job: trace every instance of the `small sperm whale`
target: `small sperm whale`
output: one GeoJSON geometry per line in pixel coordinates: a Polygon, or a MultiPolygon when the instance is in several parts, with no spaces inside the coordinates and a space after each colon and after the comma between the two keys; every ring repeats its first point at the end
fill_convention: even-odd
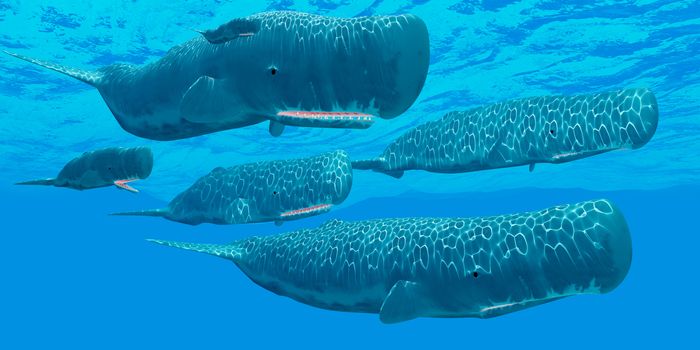
{"type": "Polygon", "coordinates": [[[17,183],[17,185],[42,185],[71,188],[81,190],[110,186],[114,186],[135,193],[139,191],[128,184],[133,181],[146,178],[150,175],[153,165],[153,155],[150,148],[144,147],[123,148],[119,147],[110,147],[87,152],[73,159],[65,165],[56,178],[41,179],[17,183]]]}
{"type": "Polygon", "coordinates": [[[62,66],[12,53],[8,54],[78,79],[97,88],[119,124],[128,132],[140,137],[157,140],[175,140],[269,121],[269,132],[275,136],[280,135],[286,125],[309,127],[340,128],[368,128],[377,117],[388,119],[398,116],[411,106],[420,92],[426,79],[429,62],[429,40],[425,22],[413,15],[381,16],[350,18],[336,18],[295,12],[279,11],[262,13],[233,20],[213,30],[201,31],[201,36],[173,48],[161,59],[140,67],[122,64],[110,65],[91,72],[62,66]]]}
{"type": "Polygon", "coordinates": [[[333,206],[339,204],[347,198],[352,185],[352,168],[346,151],[339,150],[308,158],[261,162],[239,165],[228,168],[217,167],[207,175],[196,181],[191,187],[174,198],[169,204],[167,208],[134,212],[116,213],[112,215],[159,216],[174,221],[194,225],[202,223],[233,224],[264,222],[272,221],[279,225],[286,221],[299,219],[324,213],[330,211],[333,206]]]}
{"type": "Polygon", "coordinates": [[[648,142],[655,133],[658,122],[658,106],[654,94],[647,89],[630,89],[589,95],[536,97],[503,102],[462,112],[450,112],[440,119],[423,124],[409,131],[391,143],[380,156],[374,159],[353,161],[354,169],[369,169],[398,178],[407,170],[419,169],[439,173],[456,173],[526,165],[533,171],[535,163],[563,163],[622,148],[639,148],[648,142]]]}
{"type": "Polygon", "coordinates": [[[248,238],[224,245],[186,243],[152,240],[160,244],[215,255],[232,261],[255,283],[279,295],[287,296],[305,304],[330,310],[377,313],[383,323],[396,323],[420,317],[475,317],[486,318],[502,315],[573,295],[607,293],[620,284],[629,270],[632,254],[631,238],[625,219],[619,210],[606,199],[557,206],[535,212],[469,219],[449,218],[416,218],[382,219],[352,222],[332,220],[314,229],[305,229],[278,235],[248,238]]]}

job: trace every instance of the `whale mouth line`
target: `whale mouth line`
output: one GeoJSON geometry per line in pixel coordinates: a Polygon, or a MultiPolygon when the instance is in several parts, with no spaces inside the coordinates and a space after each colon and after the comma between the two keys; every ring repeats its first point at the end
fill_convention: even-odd
{"type": "Polygon", "coordinates": [[[114,185],[121,189],[123,189],[133,193],[139,193],[139,190],[138,190],[127,183],[133,182],[140,179],[136,178],[129,178],[131,179],[114,180],[114,185]]]}
{"type": "Polygon", "coordinates": [[[292,210],[280,214],[281,217],[287,217],[316,212],[321,211],[328,209],[333,205],[331,204],[318,204],[320,205],[316,205],[304,208],[292,210]]]}
{"type": "Polygon", "coordinates": [[[282,117],[304,119],[327,120],[335,120],[352,121],[372,123],[374,120],[374,116],[369,114],[356,112],[333,112],[311,111],[283,111],[277,113],[277,116],[282,117]]]}

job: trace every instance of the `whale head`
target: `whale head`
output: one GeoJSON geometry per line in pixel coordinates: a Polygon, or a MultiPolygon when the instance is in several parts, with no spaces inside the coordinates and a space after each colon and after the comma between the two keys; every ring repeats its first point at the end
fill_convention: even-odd
{"type": "Polygon", "coordinates": [[[339,150],[307,158],[252,163],[235,166],[228,168],[218,167],[198,180],[188,189],[181,193],[172,200],[166,210],[157,210],[157,216],[164,216],[171,220],[194,225],[202,223],[231,224],[262,222],[271,222],[280,223],[328,212],[333,206],[342,202],[348,195],[352,185],[352,170],[347,152],[339,150]]]}
{"type": "MultiPolygon", "coordinates": [[[[569,99],[580,99],[574,103],[558,102],[554,100],[547,108],[550,112],[543,114],[547,120],[543,123],[540,132],[544,141],[543,154],[546,161],[554,163],[566,162],[617,149],[634,149],[642,147],[653,137],[658,125],[658,105],[654,95],[649,89],[628,89],[620,91],[589,95],[582,99],[578,97],[570,97],[569,99]],[[556,105],[568,105],[563,110],[556,105]]],[[[567,99],[563,96],[560,100],[567,99]]]]}
{"type": "Polygon", "coordinates": [[[193,83],[183,98],[182,109],[185,119],[200,123],[241,119],[247,116],[270,119],[287,125],[327,127],[368,127],[372,117],[391,118],[398,116],[410,107],[420,92],[426,79],[429,62],[429,44],[426,26],[420,18],[412,15],[336,18],[294,12],[283,11],[262,13],[234,20],[213,30],[201,32],[217,59],[210,62],[208,75],[193,83]]]}
{"type": "MultiPolygon", "coordinates": [[[[66,164],[59,174],[56,180],[58,184],[83,189],[116,185],[120,182],[126,182],[146,178],[150,175],[153,165],[153,155],[150,149],[146,147],[123,148],[119,147],[111,147],[84,153],[66,164]]],[[[133,191],[135,190],[127,186],[119,186],[133,191]]]]}

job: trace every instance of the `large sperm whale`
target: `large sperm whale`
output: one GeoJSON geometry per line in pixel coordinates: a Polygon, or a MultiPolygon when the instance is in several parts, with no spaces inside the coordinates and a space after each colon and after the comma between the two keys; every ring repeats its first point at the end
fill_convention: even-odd
{"type": "Polygon", "coordinates": [[[135,135],[153,140],[175,140],[269,121],[270,134],[280,136],[285,125],[336,128],[367,128],[373,123],[374,117],[393,118],[404,112],[415,101],[426,79],[429,61],[429,45],[427,29],[423,21],[412,15],[335,18],[302,13],[281,11],[263,13],[233,20],[215,29],[202,32],[202,36],[173,48],[161,59],[141,67],[122,64],[110,65],[91,72],[62,66],[10,53],[16,57],[68,75],[96,87],[122,128],[135,135]]]}
{"type": "Polygon", "coordinates": [[[319,308],[342,311],[378,313],[382,322],[395,323],[419,317],[491,317],[505,314],[576,294],[595,294],[609,292],[623,281],[631,264],[632,248],[627,224],[621,212],[606,199],[557,206],[535,212],[469,219],[449,218],[405,218],[347,222],[332,220],[315,229],[305,229],[278,235],[248,238],[224,245],[185,243],[153,240],[160,244],[215,255],[232,261],[254,282],[273,292],[319,308]]]}
{"type": "Polygon", "coordinates": [[[153,165],[153,155],[150,149],[145,147],[122,148],[117,146],[86,152],[67,163],[55,178],[40,179],[16,183],[20,185],[42,185],[71,188],[81,190],[111,186],[113,185],[131,192],[139,192],[127,183],[150,176],[153,165]]]}
{"type": "Polygon", "coordinates": [[[234,166],[226,169],[221,167],[216,168],[207,175],[196,181],[191,187],[174,198],[169,204],[167,208],[134,212],[116,213],[112,215],[160,216],[170,220],[193,225],[202,223],[233,224],[264,222],[272,221],[281,226],[283,222],[321,214],[330,211],[333,206],[339,204],[347,198],[352,185],[352,168],[346,151],[339,150],[308,158],[258,162],[234,166]]]}
{"type": "Polygon", "coordinates": [[[450,112],[440,119],[423,124],[409,131],[391,143],[378,158],[354,161],[352,166],[356,169],[369,169],[400,178],[406,170],[418,169],[440,173],[456,173],[525,165],[529,165],[531,172],[536,163],[563,163],[622,148],[639,148],[648,142],[654,134],[658,123],[658,109],[655,95],[647,89],[630,89],[613,92],[574,96],[545,96],[508,101],[460,112],[450,112]]]}

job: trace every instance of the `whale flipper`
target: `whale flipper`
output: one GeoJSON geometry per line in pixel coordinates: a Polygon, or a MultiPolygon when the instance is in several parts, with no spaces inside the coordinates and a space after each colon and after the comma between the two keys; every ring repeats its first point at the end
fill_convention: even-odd
{"type": "Polygon", "coordinates": [[[3,50],[4,53],[17,58],[40,66],[66,75],[96,87],[102,77],[101,73],[92,71],[86,71],[75,68],[72,68],[28,57],[3,50]]]}
{"type": "Polygon", "coordinates": [[[240,37],[252,36],[260,30],[260,20],[240,18],[229,21],[213,30],[202,31],[198,31],[210,44],[219,44],[227,42],[240,37]]]}
{"type": "Polygon", "coordinates": [[[271,136],[277,137],[281,135],[283,133],[285,125],[279,122],[272,120],[271,119],[269,126],[269,132],[271,136]]]}
{"type": "Polygon", "coordinates": [[[38,185],[51,186],[55,185],[55,178],[48,178],[46,179],[39,179],[21,182],[16,183],[16,185],[38,185]]]}
{"type": "Polygon", "coordinates": [[[385,161],[383,157],[379,157],[373,159],[354,161],[351,162],[353,169],[366,170],[372,170],[376,172],[382,173],[398,179],[404,175],[404,170],[390,170],[384,169],[385,161]]]}
{"type": "Polygon", "coordinates": [[[225,80],[217,79],[207,76],[201,76],[190,86],[182,98],[180,105],[180,112],[182,117],[190,122],[199,123],[210,123],[223,120],[227,115],[227,103],[230,103],[231,95],[227,91],[225,80]]]}
{"type": "Polygon", "coordinates": [[[381,322],[388,324],[401,322],[410,320],[418,317],[425,316],[426,306],[426,301],[431,297],[427,295],[421,285],[417,283],[403,280],[399,280],[393,286],[384,300],[381,307],[379,315],[381,322]]]}

